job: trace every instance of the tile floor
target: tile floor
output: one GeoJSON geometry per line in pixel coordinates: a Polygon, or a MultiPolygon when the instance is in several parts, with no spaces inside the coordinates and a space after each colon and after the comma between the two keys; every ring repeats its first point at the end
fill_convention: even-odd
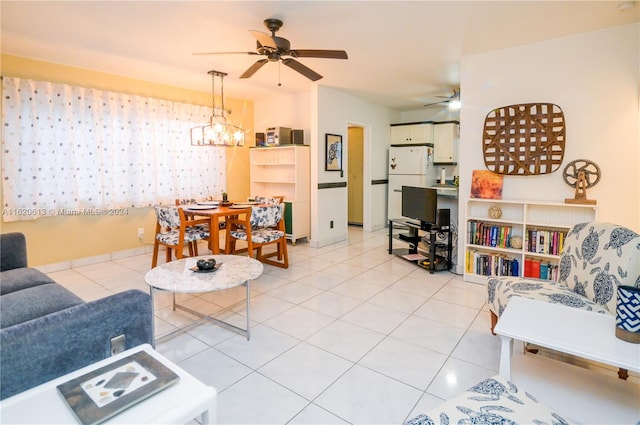
{"type": "MultiPolygon", "coordinates": [[[[251,340],[212,323],[206,323],[157,345],[158,351],[218,391],[218,423],[259,424],[282,424],[399,423],[437,404],[498,371],[499,338],[490,336],[484,286],[464,282],[461,277],[448,272],[430,273],[387,253],[387,230],[369,233],[352,226],[347,241],[321,248],[311,248],[303,239],[289,248],[290,266],[287,270],[265,265],[264,275],[252,282],[251,319],[251,340]]],[[[143,277],[152,262],[148,254],[51,273],[51,277],[88,301],[130,288],[149,291],[143,277]]],[[[213,313],[244,299],[244,286],[227,291],[199,296],[179,296],[179,301],[199,311],[213,313]]],[[[186,313],[172,311],[169,297],[156,297],[156,332],[161,334],[194,319],[186,313]]],[[[244,303],[228,311],[225,320],[244,325],[244,303]]]]}
{"type": "MultiPolygon", "coordinates": [[[[498,371],[499,339],[490,334],[484,286],[465,282],[450,271],[432,274],[386,252],[387,230],[367,233],[354,226],[349,229],[348,241],[321,248],[311,248],[304,240],[289,246],[290,266],[287,270],[265,265],[264,274],[252,283],[251,319],[251,340],[213,323],[204,323],[157,345],[158,351],[218,391],[218,424],[343,424],[399,423],[429,409],[498,371]]],[[[52,277],[87,301],[130,288],[149,291],[143,276],[150,269],[151,255],[147,254],[50,273],[52,277]]],[[[179,301],[199,311],[213,314],[244,299],[245,287],[239,287],[211,294],[179,297],[179,301]]],[[[169,297],[156,296],[156,333],[161,334],[195,319],[186,313],[172,311],[169,297]]],[[[225,320],[244,326],[244,302],[224,313],[225,320]]]]}

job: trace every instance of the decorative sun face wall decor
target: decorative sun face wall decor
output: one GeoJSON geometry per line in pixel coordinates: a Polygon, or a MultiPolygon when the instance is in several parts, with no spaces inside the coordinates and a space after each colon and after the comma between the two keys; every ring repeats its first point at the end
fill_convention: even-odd
{"type": "Polygon", "coordinates": [[[483,147],[484,161],[487,169],[497,174],[516,175],[534,175],[551,173],[557,170],[563,161],[565,144],[565,127],[564,114],[559,106],[551,103],[530,103],[505,106],[494,109],[486,116],[483,131],[483,147]]]}

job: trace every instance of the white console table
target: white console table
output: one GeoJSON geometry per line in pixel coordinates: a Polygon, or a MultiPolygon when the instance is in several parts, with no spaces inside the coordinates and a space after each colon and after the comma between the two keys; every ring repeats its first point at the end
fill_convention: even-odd
{"type": "Polygon", "coordinates": [[[150,345],[145,344],[120,353],[111,357],[8,398],[0,402],[0,421],[4,424],[71,424],[80,423],[56,388],[58,385],[134,353],[144,350],[181,377],[176,383],[129,408],[103,423],[108,424],[177,424],[190,422],[194,418],[200,415],[202,424],[210,424],[216,422],[216,412],[217,394],[214,388],[206,385],[158,353],[150,345]]]}

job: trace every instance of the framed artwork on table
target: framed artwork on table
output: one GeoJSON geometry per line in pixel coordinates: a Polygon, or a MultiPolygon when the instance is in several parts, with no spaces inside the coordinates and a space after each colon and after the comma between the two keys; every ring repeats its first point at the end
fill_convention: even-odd
{"type": "Polygon", "coordinates": [[[96,425],[108,419],[177,382],[180,378],[176,373],[146,352],[140,351],[118,360],[59,385],[57,389],[69,406],[79,421],[84,425],[96,425]]]}
{"type": "Polygon", "coordinates": [[[342,136],[333,134],[325,134],[326,148],[326,152],[325,171],[342,171],[342,136]]]}

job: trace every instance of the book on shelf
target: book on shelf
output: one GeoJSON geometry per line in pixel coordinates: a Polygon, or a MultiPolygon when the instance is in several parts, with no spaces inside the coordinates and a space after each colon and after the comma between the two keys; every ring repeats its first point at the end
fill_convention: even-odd
{"type": "Polygon", "coordinates": [[[467,224],[467,238],[470,244],[487,246],[492,247],[508,248],[509,244],[508,243],[512,228],[511,226],[506,226],[480,221],[470,220],[467,224]]]}
{"type": "Polygon", "coordinates": [[[539,260],[533,259],[532,262],[531,269],[531,273],[532,273],[531,277],[536,278],[540,278],[540,271],[541,261],[539,260]]]}
{"type": "Polygon", "coordinates": [[[519,276],[519,264],[518,260],[514,258],[512,261],[511,266],[511,274],[509,275],[515,276],[519,276]]]}
{"type": "Polygon", "coordinates": [[[525,258],[524,262],[525,264],[524,268],[524,272],[523,277],[533,277],[533,272],[532,270],[533,266],[532,259],[528,258],[525,258]]]}
{"type": "Polygon", "coordinates": [[[508,256],[500,253],[494,253],[480,252],[476,250],[467,250],[465,261],[465,269],[468,273],[486,276],[519,276],[519,264],[517,259],[508,256]]]}
{"type": "Polygon", "coordinates": [[[542,279],[548,280],[548,275],[549,267],[548,263],[541,263],[540,266],[539,273],[539,277],[542,279]]]}
{"type": "Polygon", "coordinates": [[[528,229],[526,233],[526,240],[525,242],[528,252],[553,255],[560,255],[562,251],[565,236],[567,231],[543,229],[528,229]]]}
{"type": "Polygon", "coordinates": [[[497,226],[491,226],[490,231],[490,246],[495,247],[497,246],[498,240],[497,234],[498,230],[497,226]]]}

